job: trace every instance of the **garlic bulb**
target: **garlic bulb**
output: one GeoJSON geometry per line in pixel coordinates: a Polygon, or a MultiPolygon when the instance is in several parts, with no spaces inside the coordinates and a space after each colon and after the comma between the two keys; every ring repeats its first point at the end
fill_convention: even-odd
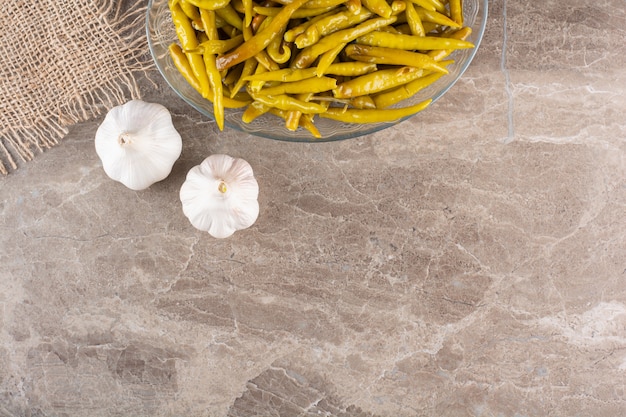
{"type": "Polygon", "coordinates": [[[174,163],[180,156],[182,149],[182,140],[180,135],[174,127],[169,111],[163,105],[137,100],[132,100],[120,106],[115,107],[110,110],[96,132],[95,139],[95,148],[107,175],[114,180],[119,181],[127,187],[134,190],[142,190],[157,182],[166,178],[170,173],[174,163]]]}
{"type": "Polygon", "coordinates": [[[205,231],[217,238],[225,238],[231,236],[234,232],[251,226],[257,219],[259,212],[258,196],[259,188],[250,164],[244,160],[226,155],[212,155],[207,158],[199,165],[192,168],[189,172],[180,190],[180,197],[184,214],[195,228],[205,231]]]}

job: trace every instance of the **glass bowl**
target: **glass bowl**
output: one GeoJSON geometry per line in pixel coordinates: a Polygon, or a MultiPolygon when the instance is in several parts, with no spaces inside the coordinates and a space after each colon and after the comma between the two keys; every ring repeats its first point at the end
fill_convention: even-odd
{"type": "MultiPolygon", "coordinates": [[[[268,113],[250,123],[244,123],[241,119],[244,109],[226,109],[225,120],[226,127],[253,135],[272,139],[296,142],[319,142],[339,140],[358,137],[376,132],[401,122],[407,118],[393,122],[360,124],[344,123],[318,117],[315,118],[315,124],[323,138],[314,138],[309,131],[300,128],[296,131],[290,131],[284,127],[284,120],[268,113]]],[[[167,0],[149,0],[146,18],[146,27],[149,49],[157,67],[169,86],[185,101],[195,109],[209,118],[214,119],[212,104],[191,87],[175,67],[169,55],[168,48],[171,43],[178,41],[169,11],[167,0]]],[[[484,33],[487,18],[488,0],[463,0],[464,25],[471,27],[472,33],[468,39],[476,48],[457,50],[449,57],[456,62],[448,66],[449,74],[442,77],[435,83],[400,103],[399,106],[413,105],[429,98],[433,99],[431,106],[449,90],[468,68],[478,49],[484,33]]],[[[409,117],[423,117],[428,109],[417,114],[409,117]]]]}

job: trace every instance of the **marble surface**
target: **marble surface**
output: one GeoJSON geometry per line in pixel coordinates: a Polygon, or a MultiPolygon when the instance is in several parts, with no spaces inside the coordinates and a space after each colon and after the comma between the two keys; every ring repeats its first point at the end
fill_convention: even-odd
{"type": "Polygon", "coordinates": [[[93,135],[101,119],[75,126],[63,142],[0,181],[0,416],[606,416],[626,416],[626,13],[623,0],[546,2],[492,0],[486,36],[477,57],[461,81],[422,118],[415,118],[382,133],[338,143],[292,144],[256,138],[229,131],[218,134],[214,124],[191,111],[153,71],[140,81],[144,100],[165,103],[184,138],[184,151],[169,178],[146,191],[134,192],[106,178],[94,149],[93,135]],[[222,241],[194,229],[183,215],[177,195],[187,171],[211,153],[224,153],[249,160],[260,184],[260,216],[254,226],[222,241]]]}

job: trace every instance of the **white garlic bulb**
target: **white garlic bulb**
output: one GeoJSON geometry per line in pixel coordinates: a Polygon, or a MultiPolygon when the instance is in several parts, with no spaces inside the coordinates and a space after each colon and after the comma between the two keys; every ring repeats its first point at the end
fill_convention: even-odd
{"type": "Polygon", "coordinates": [[[230,236],[236,231],[250,227],[257,219],[259,212],[258,196],[259,188],[250,164],[244,160],[226,155],[212,155],[207,158],[199,165],[192,168],[189,172],[180,190],[180,197],[184,213],[194,227],[200,230],[207,231],[216,238],[225,238],[230,236]]]}
{"type": "Polygon", "coordinates": [[[173,125],[170,113],[164,106],[156,103],[149,103],[139,100],[132,100],[122,105],[112,108],[107,114],[95,135],[95,148],[107,175],[114,180],[118,181],[133,190],[143,190],[155,183],[164,179],[170,174],[174,163],[180,156],[182,149],[182,138],[173,125]]]}

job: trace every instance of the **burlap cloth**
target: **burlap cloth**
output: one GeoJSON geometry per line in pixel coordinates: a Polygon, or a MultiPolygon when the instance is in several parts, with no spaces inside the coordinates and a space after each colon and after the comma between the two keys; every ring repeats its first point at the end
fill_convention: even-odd
{"type": "Polygon", "coordinates": [[[151,66],[146,44],[144,14],[147,1],[93,0],[3,0],[0,9],[0,173],[5,174],[42,151],[55,145],[67,132],[67,126],[95,117],[114,106],[133,98],[139,98],[139,89],[135,78],[138,71],[143,71],[151,66]]]}

